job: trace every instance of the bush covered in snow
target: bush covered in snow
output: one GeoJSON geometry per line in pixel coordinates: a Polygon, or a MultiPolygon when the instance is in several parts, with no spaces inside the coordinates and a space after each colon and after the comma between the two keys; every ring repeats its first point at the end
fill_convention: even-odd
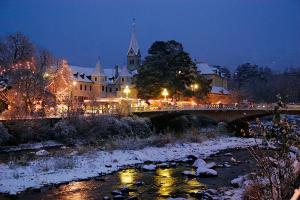
{"type": "Polygon", "coordinates": [[[9,141],[10,139],[11,141],[12,137],[8,132],[7,128],[3,125],[4,124],[0,122],[0,146],[3,145],[7,144],[9,141]]]}
{"type": "Polygon", "coordinates": [[[65,142],[67,142],[73,139],[77,132],[76,131],[75,127],[67,120],[63,119],[55,124],[54,129],[55,133],[54,134],[56,139],[60,139],[65,142]]]}

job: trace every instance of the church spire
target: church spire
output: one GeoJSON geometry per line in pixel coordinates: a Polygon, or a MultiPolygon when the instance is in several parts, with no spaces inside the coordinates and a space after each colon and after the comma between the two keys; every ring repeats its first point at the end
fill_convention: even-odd
{"type": "Polygon", "coordinates": [[[132,29],[131,38],[127,54],[129,55],[130,54],[138,55],[140,50],[139,49],[139,48],[136,36],[136,32],[135,27],[136,27],[135,18],[133,18],[132,29]]]}
{"type": "Polygon", "coordinates": [[[133,19],[132,30],[131,38],[127,54],[127,67],[130,72],[131,72],[137,69],[141,63],[141,56],[140,51],[137,40],[136,36],[136,32],[135,27],[136,26],[135,19],[133,19]]]}

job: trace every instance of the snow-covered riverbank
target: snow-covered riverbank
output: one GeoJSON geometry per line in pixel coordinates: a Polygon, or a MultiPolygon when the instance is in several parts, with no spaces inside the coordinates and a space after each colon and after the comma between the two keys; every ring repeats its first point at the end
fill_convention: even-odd
{"type": "Polygon", "coordinates": [[[28,166],[18,166],[3,164],[0,165],[0,192],[12,194],[16,194],[30,188],[38,188],[50,184],[55,184],[94,177],[100,174],[110,173],[118,170],[125,166],[143,163],[146,161],[161,162],[185,159],[188,155],[193,155],[200,158],[205,158],[222,150],[230,148],[254,146],[261,143],[261,141],[250,138],[224,137],[223,136],[200,143],[174,144],[170,144],[163,147],[149,147],[139,150],[116,150],[111,152],[105,151],[96,151],[80,155],[74,155],[67,157],[69,164],[64,162],[63,158],[51,157],[31,162],[30,162],[28,166]],[[61,165],[58,167],[58,162],[61,165]]]}

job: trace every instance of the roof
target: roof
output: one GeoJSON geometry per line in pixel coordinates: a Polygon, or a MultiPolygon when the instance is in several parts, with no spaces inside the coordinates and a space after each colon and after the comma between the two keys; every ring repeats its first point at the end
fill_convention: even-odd
{"type": "Polygon", "coordinates": [[[83,74],[90,75],[93,73],[94,69],[94,68],[89,67],[85,67],[77,66],[70,65],[70,69],[71,68],[73,74],[74,74],[78,72],[79,74],[83,74]]]}
{"type": "MultiPolygon", "coordinates": [[[[71,66],[70,66],[71,69],[73,74],[73,80],[74,80],[82,82],[93,82],[86,76],[91,76],[96,70],[94,68],[90,67],[71,66]],[[75,78],[74,74],[78,73],[78,76],[76,77],[75,78]],[[84,77],[83,75],[84,73],[84,77]],[[80,76],[81,75],[83,76],[80,76]]],[[[107,76],[108,77],[107,82],[111,82],[110,77],[111,79],[114,75],[114,68],[102,68],[101,73],[101,74],[103,73],[102,77],[103,76],[107,76]]]]}
{"type": "Polygon", "coordinates": [[[196,64],[198,72],[199,70],[201,74],[215,74],[217,73],[217,69],[211,66],[210,66],[206,63],[200,63],[196,64]]]}
{"type": "Polygon", "coordinates": [[[127,66],[123,66],[123,69],[122,67],[120,74],[119,72],[119,76],[127,76],[131,77],[133,75],[131,74],[130,74],[127,68],[127,66]]]}
{"type": "Polygon", "coordinates": [[[212,86],[211,91],[211,93],[218,94],[229,94],[229,91],[225,88],[216,86],[212,86]]]}

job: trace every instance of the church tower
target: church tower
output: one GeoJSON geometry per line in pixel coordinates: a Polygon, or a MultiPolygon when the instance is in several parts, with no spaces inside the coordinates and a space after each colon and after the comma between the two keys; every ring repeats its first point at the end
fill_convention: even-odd
{"type": "Polygon", "coordinates": [[[104,70],[101,64],[100,57],[98,57],[97,62],[95,68],[95,69],[91,75],[91,78],[94,83],[94,88],[93,86],[94,94],[97,97],[105,97],[106,95],[106,84],[107,78],[104,72],[104,70]]]}
{"type": "Polygon", "coordinates": [[[135,19],[133,19],[132,30],[131,38],[127,54],[127,67],[130,72],[136,70],[141,63],[141,56],[140,51],[137,40],[136,36],[135,23],[135,19]]]}

